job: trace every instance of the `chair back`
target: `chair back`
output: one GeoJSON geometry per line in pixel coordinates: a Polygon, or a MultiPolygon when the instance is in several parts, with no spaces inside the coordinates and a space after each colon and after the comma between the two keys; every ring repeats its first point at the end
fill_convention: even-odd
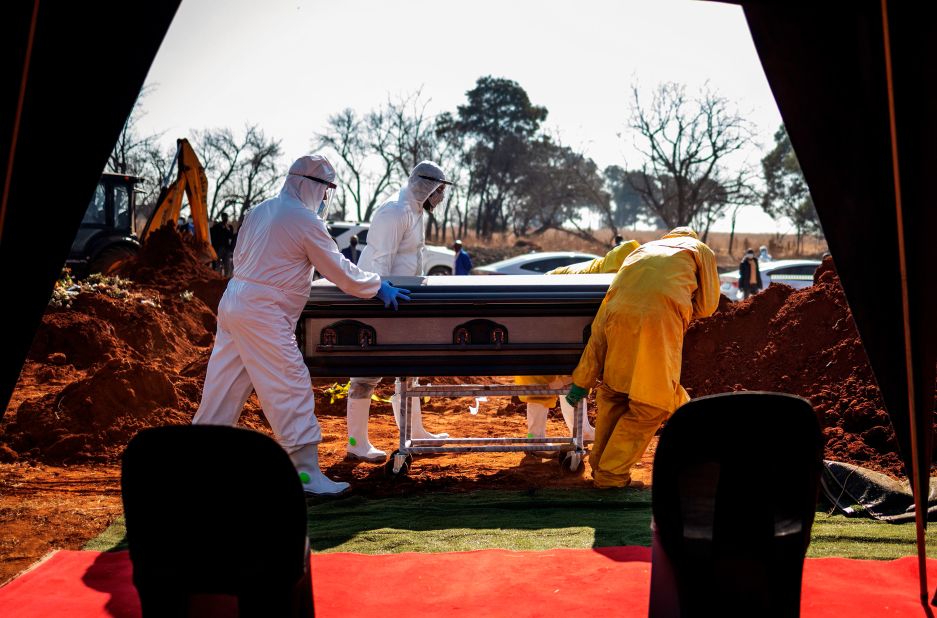
{"type": "Polygon", "coordinates": [[[168,426],[143,430],[131,440],[123,456],[121,487],[134,583],[139,591],[144,615],[189,616],[194,601],[210,594],[237,597],[238,616],[312,616],[312,604],[306,504],[300,479],[286,452],[273,440],[258,432],[230,427],[200,426],[168,426]]]}
{"type": "Polygon", "coordinates": [[[822,435],[814,410],[807,400],[788,394],[760,392],[737,392],[697,398],[678,409],[663,429],[655,455],[652,490],[654,538],[650,614],[654,618],[685,616],[799,616],[802,570],[816,508],[823,449],[822,435]]]}

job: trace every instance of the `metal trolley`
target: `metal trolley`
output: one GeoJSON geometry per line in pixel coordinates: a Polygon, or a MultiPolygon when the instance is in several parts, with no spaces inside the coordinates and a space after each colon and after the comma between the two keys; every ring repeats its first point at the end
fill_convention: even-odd
{"type": "Polygon", "coordinates": [[[561,454],[561,465],[574,472],[578,471],[583,464],[585,450],[582,432],[582,421],[587,405],[585,398],[575,407],[572,436],[547,436],[540,438],[520,437],[484,438],[452,437],[437,439],[415,439],[411,437],[411,397],[465,397],[531,395],[566,395],[567,389],[521,385],[411,385],[407,378],[398,378],[402,426],[400,431],[399,448],[393,452],[385,465],[386,471],[391,475],[407,474],[414,454],[466,453],[471,452],[557,452],[561,454]]]}

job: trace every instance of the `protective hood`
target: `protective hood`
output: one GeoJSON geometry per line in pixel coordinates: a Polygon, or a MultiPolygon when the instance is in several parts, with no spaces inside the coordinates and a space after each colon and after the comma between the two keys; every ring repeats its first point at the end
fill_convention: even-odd
{"type": "Polygon", "coordinates": [[[662,239],[682,237],[691,237],[698,240],[699,238],[696,232],[691,228],[686,226],[682,226],[673,229],[669,232],[661,237],[662,239]]]}
{"type": "Polygon", "coordinates": [[[452,185],[453,183],[447,180],[443,171],[438,165],[431,161],[422,161],[415,166],[410,174],[407,187],[411,195],[421,204],[442,184],[452,185]]]}
{"type": "Polygon", "coordinates": [[[288,196],[299,200],[308,208],[315,211],[325,196],[327,185],[303,177],[310,176],[329,182],[335,182],[335,169],[324,156],[318,155],[301,156],[291,166],[281,191],[281,196],[288,196]]]}

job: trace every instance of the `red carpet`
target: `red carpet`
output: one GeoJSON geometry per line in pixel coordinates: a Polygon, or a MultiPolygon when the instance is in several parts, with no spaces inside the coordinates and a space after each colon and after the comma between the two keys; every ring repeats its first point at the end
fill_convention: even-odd
{"type": "MultiPolygon", "coordinates": [[[[567,612],[607,613],[614,616],[646,617],[650,568],[650,548],[621,547],[592,550],[555,550],[547,552],[518,552],[491,550],[464,553],[368,555],[354,554],[322,554],[313,556],[313,575],[317,618],[394,615],[431,616],[506,616],[511,618],[559,616],[567,612]]],[[[0,615],[6,618],[58,616],[73,618],[120,616],[139,616],[139,608],[131,579],[131,566],[126,552],[108,553],[62,551],[0,589],[0,615]]],[[[916,559],[909,557],[889,562],[852,560],[836,558],[806,560],[802,616],[809,618],[846,616],[850,618],[923,615],[917,597],[916,559]]],[[[931,591],[937,582],[937,560],[928,561],[931,591]]]]}

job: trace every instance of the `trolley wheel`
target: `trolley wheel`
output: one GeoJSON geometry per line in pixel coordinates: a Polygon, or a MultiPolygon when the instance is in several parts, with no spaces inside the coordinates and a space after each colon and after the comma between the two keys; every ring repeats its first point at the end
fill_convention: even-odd
{"type": "Polygon", "coordinates": [[[412,455],[408,454],[404,457],[398,450],[394,450],[384,465],[385,475],[391,478],[408,475],[412,462],[412,455]],[[399,465],[399,468],[395,473],[394,468],[399,465]],[[397,463],[399,459],[402,459],[401,463],[397,463]]]}
{"type": "Polygon", "coordinates": [[[584,454],[573,451],[568,451],[560,459],[561,470],[564,472],[579,473],[584,469],[584,454]]]}

